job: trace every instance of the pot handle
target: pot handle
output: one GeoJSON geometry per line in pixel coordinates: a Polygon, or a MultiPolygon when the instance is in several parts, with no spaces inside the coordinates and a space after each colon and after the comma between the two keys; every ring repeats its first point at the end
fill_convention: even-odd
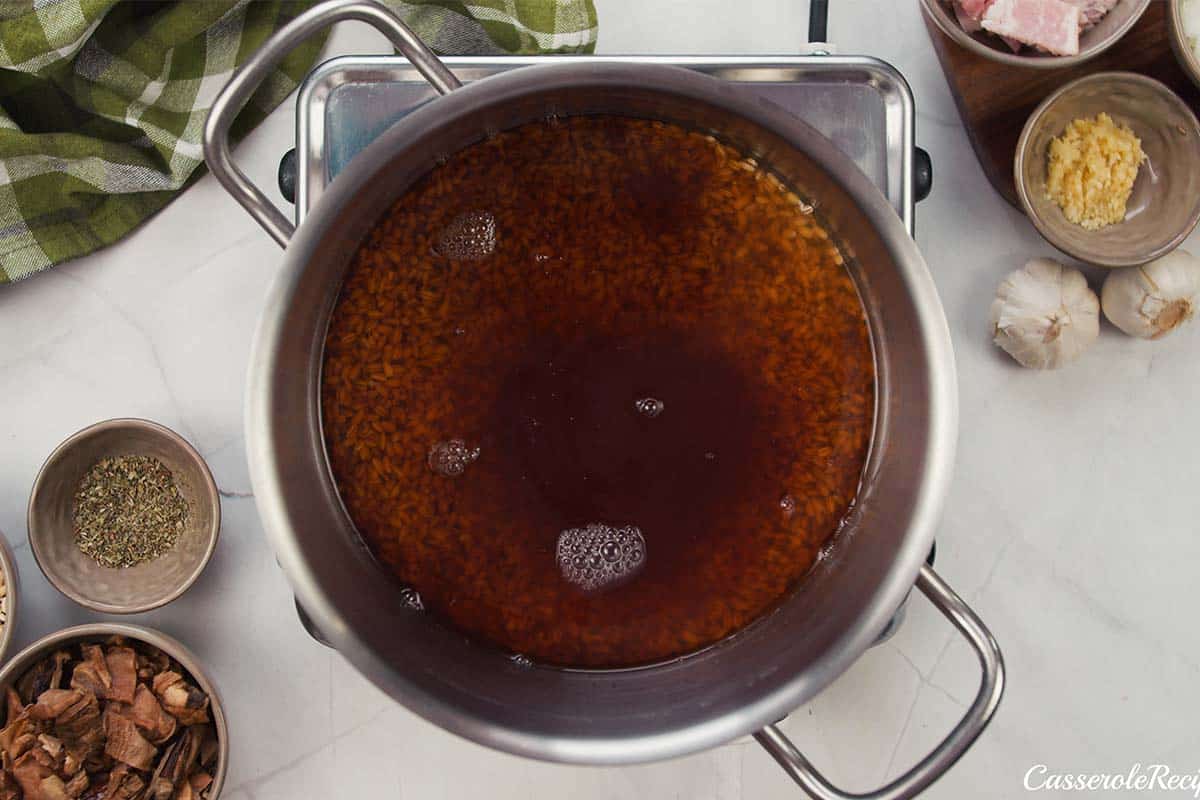
{"type": "Polygon", "coordinates": [[[208,167],[220,183],[281,246],[285,246],[296,228],[232,161],[228,132],[234,119],[264,79],[293,48],[319,30],[342,20],[356,20],[368,23],[384,34],[441,95],[461,87],[460,82],[402,20],[380,4],[366,0],[327,0],[304,12],[278,31],[241,65],[213,102],[203,133],[203,150],[208,167]]]}
{"type": "Polygon", "coordinates": [[[818,800],[905,800],[917,795],[945,773],[965,752],[988,724],[1000,701],[1004,686],[1004,665],[999,646],[987,628],[973,611],[928,564],[922,566],[916,584],[937,609],[942,612],[975,649],[983,674],[980,689],[965,715],[945,739],[928,755],[907,772],[882,788],[862,794],[848,793],[834,786],[804,757],[776,725],[769,725],[754,734],[755,738],[807,793],[818,800]]]}

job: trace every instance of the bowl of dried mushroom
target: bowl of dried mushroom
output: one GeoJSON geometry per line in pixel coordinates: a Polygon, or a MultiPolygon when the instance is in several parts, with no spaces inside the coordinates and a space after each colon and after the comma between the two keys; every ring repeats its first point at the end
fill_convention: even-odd
{"type": "Polygon", "coordinates": [[[113,419],[94,424],[72,435],[53,451],[39,472],[30,496],[27,519],[29,539],[35,559],[48,580],[67,597],[95,611],[120,614],[143,612],[163,605],[182,595],[200,575],[214,551],[219,536],[220,510],[218,490],[203,457],[182,437],[160,424],[141,419],[113,419]]]}
{"type": "Polygon", "coordinates": [[[0,731],[0,798],[31,800],[95,800],[216,800],[224,783],[228,758],[228,729],[218,696],[192,654],[176,640],[150,629],[120,624],[97,623],[72,627],[44,637],[20,652],[0,672],[0,686],[4,690],[3,727],[0,731]]]}

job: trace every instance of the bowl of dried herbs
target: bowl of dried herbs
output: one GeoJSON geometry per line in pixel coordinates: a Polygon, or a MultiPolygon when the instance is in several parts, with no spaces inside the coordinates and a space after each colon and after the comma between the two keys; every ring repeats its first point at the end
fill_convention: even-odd
{"type": "Polygon", "coordinates": [[[51,453],[39,473],[30,496],[27,519],[30,545],[37,563],[52,585],[77,603],[99,612],[123,614],[142,612],[164,605],[182,595],[200,575],[215,549],[221,523],[218,489],[203,458],[184,438],[162,425],[143,419],[114,419],[94,424],[69,437],[51,453]]]}

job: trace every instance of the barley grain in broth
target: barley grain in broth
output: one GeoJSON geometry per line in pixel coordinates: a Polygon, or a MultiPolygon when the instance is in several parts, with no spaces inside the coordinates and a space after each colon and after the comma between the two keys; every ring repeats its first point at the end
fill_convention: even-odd
{"type": "Polygon", "coordinates": [[[501,133],[462,151],[421,179],[384,214],[354,258],[328,329],[322,387],[323,418],[333,475],[354,523],[381,561],[418,592],[430,614],[479,639],[546,664],[586,667],[632,666],[686,654],[718,642],[779,605],[807,572],[853,502],[869,445],[874,409],[874,372],[867,322],[855,288],[824,228],[786,187],[725,144],[673,125],[621,117],[593,116],[546,120],[501,133]]]}

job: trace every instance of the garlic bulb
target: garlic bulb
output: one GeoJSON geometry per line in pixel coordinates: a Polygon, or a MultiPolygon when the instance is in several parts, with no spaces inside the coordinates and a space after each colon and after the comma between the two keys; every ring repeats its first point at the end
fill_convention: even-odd
{"type": "Polygon", "coordinates": [[[1166,335],[1193,316],[1200,301],[1200,260],[1186,251],[1179,249],[1142,266],[1115,270],[1108,275],[1102,289],[1102,306],[1106,317],[1117,327],[1128,335],[1148,339],[1156,339],[1166,335]]]}
{"type": "Polygon", "coordinates": [[[1050,259],[1030,260],[1024,267],[1009,274],[1000,285],[991,308],[991,320],[994,327],[994,342],[1024,366],[1041,369],[1054,369],[1076,358],[1097,338],[1099,330],[1099,301],[1081,273],[1050,259]]]}

